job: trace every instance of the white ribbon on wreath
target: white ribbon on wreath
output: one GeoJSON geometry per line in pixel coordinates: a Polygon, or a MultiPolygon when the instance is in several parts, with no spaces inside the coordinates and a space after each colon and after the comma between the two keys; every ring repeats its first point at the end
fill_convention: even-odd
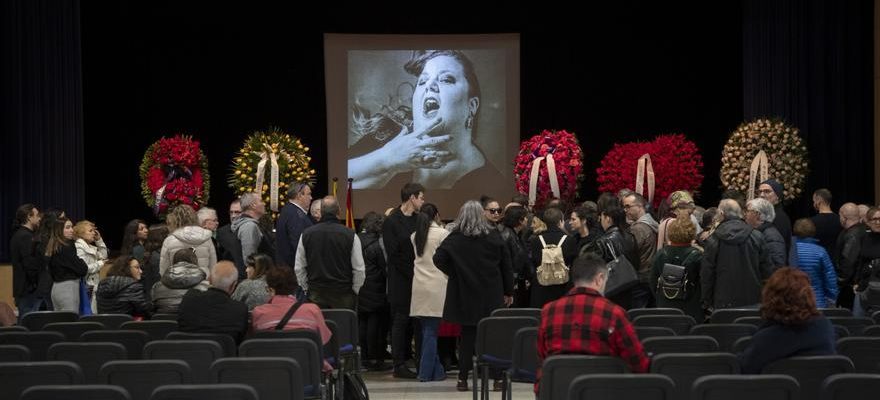
{"type": "Polygon", "coordinates": [[[647,198],[648,204],[653,204],[653,199],[655,192],[655,176],[650,155],[646,153],[639,158],[637,162],[637,170],[636,177],[635,192],[645,197],[644,181],[647,174],[647,198]]]}
{"type": "Polygon", "coordinates": [[[747,197],[748,201],[754,199],[755,195],[756,183],[763,182],[769,178],[768,168],[769,164],[768,158],[765,152],[762,149],[753,159],[750,166],[749,183],[747,197]],[[756,182],[756,178],[761,180],[756,182]]]}
{"type": "MultiPolygon", "coordinates": [[[[257,166],[255,192],[262,195],[262,190],[264,183],[264,175],[267,162],[270,162],[270,181],[269,185],[270,191],[270,210],[277,212],[279,203],[279,168],[277,160],[279,154],[270,146],[266,143],[263,143],[264,151],[259,153],[260,161],[257,166]]],[[[282,150],[281,155],[287,156],[282,150]]]]}
{"type": "Polygon", "coordinates": [[[547,169],[552,193],[556,198],[560,198],[560,190],[555,166],[555,162],[552,154],[549,154],[544,157],[539,157],[533,160],[530,178],[529,191],[529,206],[534,207],[537,195],[537,184],[539,177],[539,172],[541,161],[546,160],[547,169]]]}

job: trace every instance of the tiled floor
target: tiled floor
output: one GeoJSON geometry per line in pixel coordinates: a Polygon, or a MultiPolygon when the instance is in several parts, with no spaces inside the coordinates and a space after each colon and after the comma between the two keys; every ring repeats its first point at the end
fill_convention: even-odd
{"type": "MultiPolygon", "coordinates": [[[[454,374],[446,380],[439,382],[419,382],[415,380],[405,380],[393,378],[390,372],[364,372],[363,376],[369,392],[371,399],[384,400],[398,400],[405,399],[410,400],[414,399],[423,400],[439,399],[448,400],[458,399],[463,400],[472,400],[472,392],[458,392],[455,387],[456,381],[454,374]]],[[[513,383],[513,400],[534,400],[533,385],[521,383],[513,383]]],[[[490,399],[501,399],[501,392],[490,392],[490,399]]]]}

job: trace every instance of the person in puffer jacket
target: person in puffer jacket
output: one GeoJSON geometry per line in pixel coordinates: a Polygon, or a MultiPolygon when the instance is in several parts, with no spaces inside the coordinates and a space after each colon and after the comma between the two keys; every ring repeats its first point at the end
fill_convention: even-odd
{"type": "Polygon", "coordinates": [[[210,269],[217,263],[216,251],[212,239],[212,232],[199,226],[196,212],[189,205],[178,205],[166,216],[166,221],[170,234],[164,241],[160,253],[159,272],[160,276],[164,276],[165,272],[172,264],[173,255],[180,249],[189,248],[194,250],[197,256],[197,264],[205,276],[204,285],[209,285],[207,280],[210,275],[210,269]]]}
{"type": "Polygon", "coordinates": [[[146,298],[143,286],[140,282],[142,272],[138,260],[129,254],[128,256],[118,257],[108,272],[106,278],[99,283],[96,293],[98,312],[102,314],[126,314],[134,316],[141,316],[145,319],[149,319],[153,313],[153,306],[146,298]]]}
{"type": "Polygon", "coordinates": [[[209,287],[204,282],[206,278],[205,274],[196,263],[198,259],[194,250],[185,248],[177,251],[173,257],[173,264],[162,276],[159,282],[154,284],[151,294],[157,313],[177,314],[179,305],[186,293],[193,288],[204,291],[209,287]]]}
{"type": "Polygon", "coordinates": [[[835,268],[827,252],[815,237],[816,231],[815,224],[809,219],[803,218],[797,220],[794,225],[793,231],[796,240],[797,268],[804,272],[808,275],[815,297],[817,307],[822,308],[835,305],[838,293],[837,276],[835,268]]]}

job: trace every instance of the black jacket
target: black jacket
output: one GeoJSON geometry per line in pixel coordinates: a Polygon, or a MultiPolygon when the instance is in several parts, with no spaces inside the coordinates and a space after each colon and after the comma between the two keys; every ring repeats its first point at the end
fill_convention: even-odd
{"type": "Polygon", "coordinates": [[[415,230],[416,222],[416,213],[408,217],[403,214],[397,207],[386,219],[383,224],[382,237],[387,256],[388,294],[388,300],[394,310],[398,312],[409,314],[410,308],[412,284],[414,269],[415,252],[410,237],[415,230]]]}
{"type": "Polygon", "coordinates": [[[323,217],[321,222],[306,229],[302,234],[301,240],[307,263],[306,270],[308,281],[308,289],[313,290],[327,289],[335,291],[348,292],[352,291],[353,277],[353,271],[352,258],[355,234],[353,230],[341,224],[335,216],[323,217]]]}
{"type": "Polygon", "coordinates": [[[761,291],[763,283],[773,271],[763,235],[740,219],[735,218],[724,220],[707,240],[700,273],[703,303],[704,307],[713,307],[717,309],[756,305],[761,302],[761,291]]]}
{"type": "Polygon", "coordinates": [[[789,260],[789,251],[792,247],[792,222],[784,209],[781,202],[774,206],[776,216],[773,222],[785,242],[786,255],[785,259],[789,260]]]}
{"type": "Polygon", "coordinates": [[[531,286],[531,307],[536,308],[541,308],[547,303],[555,300],[565,295],[572,286],[571,282],[558,285],[544,286],[538,283],[537,278],[537,268],[542,264],[542,252],[543,246],[540,239],[542,236],[546,244],[558,244],[560,240],[563,236],[567,236],[562,246],[563,257],[566,264],[570,269],[578,251],[577,240],[575,237],[566,235],[562,230],[555,226],[550,226],[547,230],[540,234],[533,236],[529,244],[529,250],[531,262],[530,268],[531,286]]]}
{"type": "Polygon", "coordinates": [[[832,325],[828,319],[820,315],[805,323],[796,325],[785,325],[774,322],[766,322],[752,337],[752,342],[743,353],[738,355],[743,374],[760,374],[764,367],[777,360],[797,356],[815,356],[836,354],[835,332],[832,325]]]}
{"type": "Polygon", "coordinates": [[[184,297],[179,306],[178,318],[179,330],[183,332],[228,334],[233,337],[237,343],[241,342],[247,330],[248,310],[245,304],[231,299],[230,295],[219,289],[212,287],[205,291],[194,289],[190,290],[184,297]]]}
{"type": "Polygon", "coordinates": [[[217,241],[218,247],[216,250],[218,261],[224,260],[228,261],[232,261],[235,265],[239,272],[239,280],[246,279],[246,268],[242,254],[241,244],[237,237],[231,230],[231,225],[227,224],[217,229],[217,241]]]}
{"type": "Polygon", "coordinates": [[[98,313],[105,314],[117,314],[140,315],[144,316],[144,318],[149,319],[153,312],[153,306],[146,297],[143,285],[139,282],[128,276],[109,276],[100,282],[96,291],[96,300],[98,313]]]}
{"type": "Polygon", "coordinates": [[[381,239],[378,233],[369,233],[363,232],[358,235],[361,242],[363,255],[365,266],[365,281],[358,294],[358,311],[371,312],[378,311],[384,307],[387,303],[386,292],[386,282],[387,278],[385,257],[381,245],[381,239]]]}
{"type": "Polygon", "coordinates": [[[85,276],[88,271],[88,267],[86,263],[77,256],[74,244],[71,241],[69,244],[60,246],[59,250],[49,258],[49,270],[54,282],[58,282],[79,279],[85,276]]]}
{"type": "Polygon", "coordinates": [[[295,257],[300,237],[305,230],[313,225],[310,216],[296,205],[289,202],[283,207],[276,223],[276,255],[275,259],[277,264],[293,268],[295,264],[295,257]]]}
{"type": "Polygon", "coordinates": [[[765,242],[767,249],[771,265],[775,268],[777,268],[788,265],[788,260],[786,257],[787,252],[786,243],[783,237],[773,223],[765,222],[756,228],[756,229],[764,235],[765,242]]]}
{"type": "Polygon", "coordinates": [[[437,249],[433,258],[434,265],[449,277],[443,314],[444,320],[474,327],[483,317],[488,317],[493,310],[504,307],[503,295],[513,295],[513,276],[510,263],[509,253],[503,240],[497,230],[493,230],[487,235],[469,237],[456,230],[446,237],[437,249]]]}
{"type": "Polygon", "coordinates": [[[507,248],[510,254],[513,274],[516,279],[529,279],[531,272],[531,264],[527,249],[522,239],[512,228],[505,226],[500,226],[499,231],[502,238],[505,242],[507,248]]]}
{"type": "Polygon", "coordinates": [[[13,269],[13,296],[17,298],[28,294],[34,291],[37,285],[40,262],[40,258],[35,256],[35,244],[33,240],[33,231],[23,226],[18,226],[10,241],[10,249],[11,261],[13,269]]]}
{"type": "Polygon", "coordinates": [[[839,282],[848,286],[852,284],[856,273],[859,267],[859,257],[862,239],[866,234],[867,227],[863,224],[859,223],[852,226],[841,232],[837,239],[833,259],[839,282]]]}

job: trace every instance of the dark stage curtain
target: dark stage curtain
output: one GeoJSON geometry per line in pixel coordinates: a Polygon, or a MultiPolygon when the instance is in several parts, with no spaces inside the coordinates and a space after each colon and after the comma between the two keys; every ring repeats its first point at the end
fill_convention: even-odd
{"type": "Polygon", "coordinates": [[[802,197],[789,207],[797,216],[812,215],[811,195],[814,190],[825,187],[833,192],[835,209],[846,201],[874,203],[873,144],[873,0],[842,1],[820,0],[745,0],[743,12],[743,107],[746,121],[757,117],[779,117],[799,128],[810,152],[811,170],[802,197]]]}
{"type": "Polygon", "coordinates": [[[84,209],[84,179],[80,4],[79,0],[5,0],[0,3],[0,85],[2,143],[0,161],[0,253],[0,261],[9,261],[9,241],[15,209],[22,203],[34,203],[41,209],[55,207],[65,210],[73,220],[82,218],[84,209]]]}

